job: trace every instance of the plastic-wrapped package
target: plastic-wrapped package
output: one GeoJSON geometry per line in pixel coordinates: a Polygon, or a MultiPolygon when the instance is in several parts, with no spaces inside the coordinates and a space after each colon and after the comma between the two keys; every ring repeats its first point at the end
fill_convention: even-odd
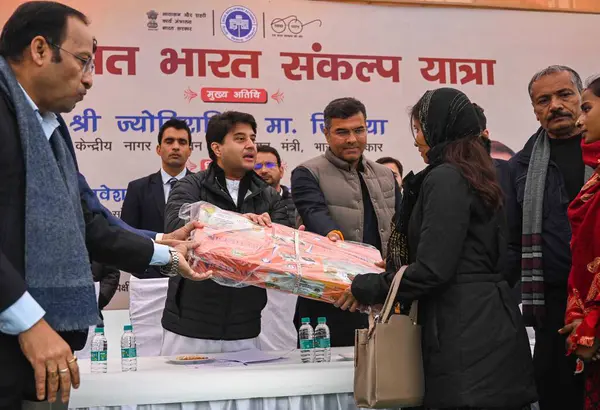
{"type": "Polygon", "coordinates": [[[240,214],[223,210],[207,202],[198,202],[193,204],[186,204],[180,209],[179,217],[186,221],[198,221],[204,223],[206,227],[193,231],[192,238],[201,244],[190,257],[190,264],[196,272],[214,271],[213,280],[221,285],[233,287],[256,286],[269,289],[275,289],[307,298],[333,303],[351,286],[352,280],[356,275],[381,271],[374,264],[382,259],[377,249],[369,245],[345,241],[333,242],[322,236],[273,223],[271,228],[257,225],[240,214]]]}

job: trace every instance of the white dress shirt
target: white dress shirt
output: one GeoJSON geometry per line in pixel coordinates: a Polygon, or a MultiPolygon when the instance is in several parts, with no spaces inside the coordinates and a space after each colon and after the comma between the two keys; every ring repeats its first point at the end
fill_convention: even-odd
{"type": "MultiPolygon", "coordinates": [[[[161,169],[161,174],[163,185],[164,194],[165,200],[165,205],[167,201],[171,190],[171,185],[169,182],[173,177],[169,174],[162,168],[161,169]]],[[[183,171],[174,177],[178,180],[180,180],[184,177],[185,177],[187,173],[187,169],[185,168],[184,167],[183,171]]]]}
{"type": "Polygon", "coordinates": [[[236,180],[226,179],[226,183],[227,189],[234,203],[238,206],[238,200],[240,184],[240,180],[236,180]]]}

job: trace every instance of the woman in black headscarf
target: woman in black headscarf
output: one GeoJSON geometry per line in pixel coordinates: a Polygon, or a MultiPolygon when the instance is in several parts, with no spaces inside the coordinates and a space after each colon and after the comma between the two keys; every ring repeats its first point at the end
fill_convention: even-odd
{"type": "Polygon", "coordinates": [[[518,307],[511,297],[509,286],[502,272],[506,257],[506,228],[502,208],[502,195],[491,159],[481,141],[481,131],[475,109],[465,94],[455,89],[443,88],[426,93],[413,108],[411,116],[415,137],[415,145],[428,166],[420,173],[405,177],[403,207],[395,222],[389,248],[386,273],[361,275],[355,278],[350,292],[336,303],[344,309],[355,309],[359,305],[376,305],[384,302],[392,280],[401,265],[408,265],[399,287],[398,300],[405,305],[412,300],[419,300],[419,320],[423,327],[422,345],[425,374],[425,407],[435,409],[523,409],[536,400],[536,396],[530,347],[518,307]]]}

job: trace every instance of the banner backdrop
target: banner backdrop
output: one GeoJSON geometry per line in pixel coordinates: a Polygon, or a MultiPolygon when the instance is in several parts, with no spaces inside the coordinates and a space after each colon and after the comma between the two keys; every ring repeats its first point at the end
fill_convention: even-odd
{"type": "MultiPolygon", "coordinates": [[[[208,119],[216,113],[235,109],[253,114],[259,123],[257,142],[278,148],[287,169],[283,182],[289,182],[289,171],[305,160],[323,153],[327,146],[322,132],[324,107],[330,100],[347,95],[360,99],[367,107],[369,137],[366,155],[373,160],[385,155],[399,158],[406,170],[423,168],[412,137],[407,111],[426,90],[444,86],[458,87],[486,110],[491,137],[517,152],[538,127],[526,89],[533,72],[552,64],[566,64],[579,71],[584,78],[600,70],[595,51],[600,32],[597,16],[554,13],[465,9],[375,6],[335,3],[285,0],[272,1],[248,0],[238,4],[214,0],[79,1],[65,1],[88,15],[99,46],[93,88],[72,113],[64,115],[70,127],[81,169],[102,202],[118,216],[130,181],[157,171],[161,162],[155,151],[159,126],[173,116],[184,118],[192,128],[194,149],[188,167],[195,172],[206,168],[209,163],[204,134],[208,119]]],[[[123,274],[121,290],[111,306],[127,305],[128,278],[123,274]]],[[[4,22],[21,1],[2,0],[0,22],[4,22]]]]}

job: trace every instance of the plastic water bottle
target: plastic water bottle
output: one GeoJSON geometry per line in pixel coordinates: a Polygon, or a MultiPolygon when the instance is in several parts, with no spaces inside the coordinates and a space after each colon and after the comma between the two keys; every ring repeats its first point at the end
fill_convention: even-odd
{"type": "Polygon", "coordinates": [[[133,371],[137,371],[137,358],[136,341],[135,336],[133,332],[132,325],[124,325],[124,332],[121,339],[121,366],[123,372],[133,371]]]}
{"type": "Polygon", "coordinates": [[[107,340],[104,334],[104,328],[100,327],[96,327],[94,335],[91,342],[91,373],[107,373],[107,340]]]}
{"type": "Polygon", "coordinates": [[[312,327],[310,323],[310,318],[302,318],[301,320],[302,324],[299,330],[299,340],[301,356],[302,363],[310,363],[314,362],[314,332],[312,327]]]}
{"type": "Polygon", "coordinates": [[[318,317],[318,324],[314,331],[315,357],[315,362],[330,362],[331,358],[330,345],[331,347],[330,338],[330,331],[326,323],[326,317],[318,317]]]}

